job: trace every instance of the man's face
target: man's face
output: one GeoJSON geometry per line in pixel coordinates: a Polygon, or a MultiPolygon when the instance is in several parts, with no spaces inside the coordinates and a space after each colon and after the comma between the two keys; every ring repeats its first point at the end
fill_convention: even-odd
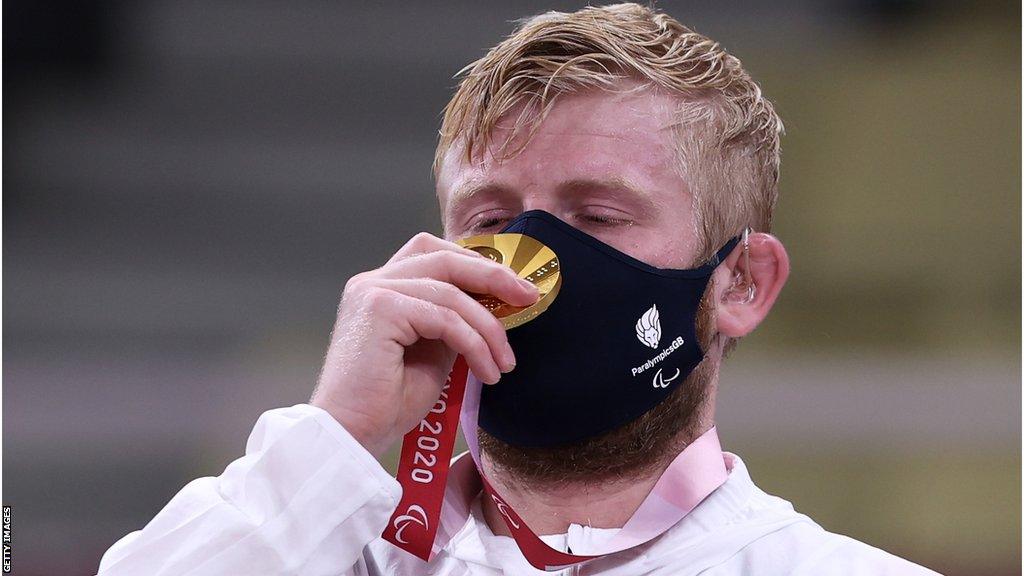
{"type": "MultiPolygon", "coordinates": [[[[654,266],[665,268],[688,268],[698,250],[690,188],[675,166],[672,125],[677,99],[643,90],[620,94],[591,90],[560,96],[527,145],[517,156],[499,163],[488,151],[479,163],[467,164],[461,146],[454,146],[446,156],[439,173],[437,188],[446,238],[451,240],[472,235],[497,232],[510,220],[526,210],[543,209],[625,253],[654,266]]],[[[492,149],[496,153],[509,137],[518,110],[512,110],[492,133],[492,149]]]]}
{"type": "MultiPolygon", "coordinates": [[[[677,168],[674,130],[676,98],[642,89],[620,94],[592,90],[560,96],[525,148],[511,158],[500,163],[489,152],[472,165],[464,160],[464,150],[457,146],[448,151],[438,175],[438,192],[446,238],[452,240],[476,234],[495,233],[523,211],[542,209],[641,261],[660,268],[686,268],[692,266],[699,249],[690,187],[677,168]]],[[[700,427],[704,398],[714,398],[712,389],[717,359],[710,356],[685,379],[670,399],[632,423],[600,437],[570,447],[571,459],[564,449],[525,450],[500,443],[481,432],[481,444],[487,457],[518,478],[537,483],[569,478],[617,477],[657,464],[665,454],[673,453],[670,446],[679,432],[692,433],[700,427]],[[636,445],[652,446],[651,450],[640,452],[630,449],[636,445]]],[[[697,335],[704,349],[709,350],[715,328],[713,284],[698,309],[697,335]]],[[[497,153],[508,138],[519,110],[511,111],[492,134],[492,149],[497,153]]],[[[522,142],[514,140],[509,147],[515,150],[522,142]]]]}

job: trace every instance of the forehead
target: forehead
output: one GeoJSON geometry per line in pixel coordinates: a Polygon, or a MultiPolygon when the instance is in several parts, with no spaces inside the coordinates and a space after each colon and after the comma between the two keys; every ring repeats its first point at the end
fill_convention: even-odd
{"type": "Polygon", "coordinates": [[[510,149],[518,149],[529,130],[523,127],[514,137],[511,129],[523,108],[513,109],[501,119],[491,134],[489,150],[482,155],[475,152],[473,163],[466,162],[462,143],[457,143],[447,152],[438,174],[437,190],[443,213],[447,213],[453,200],[457,200],[468,191],[494,182],[524,191],[530,187],[542,190],[561,181],[593,179],[617,179],[629,181],[652,191],[666,188],[678,191],[682,183],[676,167],[673,126],[679,101],[676,97],[631,83],[615,93],[596,89],[559,95],[544,121],[538,126],[525,147],[511,159],[499,160],[501,145],[507,143],[510,149]]]}

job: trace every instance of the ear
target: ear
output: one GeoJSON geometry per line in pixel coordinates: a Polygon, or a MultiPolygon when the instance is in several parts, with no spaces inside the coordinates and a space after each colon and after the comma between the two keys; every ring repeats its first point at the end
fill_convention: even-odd
{"type": "Polygon", "coordinates": [[[714,300],[716,307],[718,332],[729,337],[742,337],[753,331],[769,313],[789,274],[790,267],[788,256],[784,247],[778,239],[768,233],[750,233],[749,238],[749,269],[742,242],[737,245],[723,263],[715,271],[714,300]],[[748,288],[743,280],[749,277],[754,285],[753,298],[735,297],[737,292],[746,297],[748,288]]]}

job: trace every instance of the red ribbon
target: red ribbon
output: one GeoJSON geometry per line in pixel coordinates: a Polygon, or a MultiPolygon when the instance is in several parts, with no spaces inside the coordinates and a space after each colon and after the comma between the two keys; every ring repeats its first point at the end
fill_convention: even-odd
{"type": "MultiPolygon", "coordinates": [[[[419,424],[404,436],[398,470],[396,476],[403,490],[401,500],[382,535],[384,539],[424,560],[429,560],[440,521],[440,516],[460,412],[468,374],[468,367],[463,357],[458,355],[439,399],[419,424]]],[[[493,500],[498,510],[528,561],[537,568],[550,570],[588,560],[597,556],[580,556],[559,552],[546,545],[496,492],[481,474],[484,489],[493,500]]]]}
{"type": "MultiPolygon", "coordinates": [[[[434,543],[438,528],[455,438],[469,375],[468,365],[460,354],[456,360],[438,401],[417,427],[404,436],[397,478],[403,490],[402,498],[382,536],[386,540],[424,560],[429,560],[435,550],[434,543]]],[[[666,482],[671,493],[687,496],[684,503],[670,503],[655,499],[650,503],[659,508],[674,504],[675,511],[657,532],[666,529],[684,516],[726,480],[727,475],[716,433],[713,427],[680,454],[661,478],[655,488],[666,482]]],[[[496,492],[484,476],[477,461],[478,471],[485,493],[491,498],[526,560],[537,569],[551,571],[606,555],[602,554],[586,556],[562,552],[548,546],[496,492]]],[[[476,435],[475,419],[479,390],[475,390],[464,425],[468,434],[476,435]]],[[[650,528],[653,511],[647,507],[650,494],[626,527],[636,519],[650,528]]],[[[607,554],[634,546],[655,536],[649,529],[646,537],[609,550],[607,554]]],[[[473,453],[476,440],[467,438],[473,453]]]]}
{"type": "Polygon", "coordinates": [[[459,355],[436,403],[416,427],[404,436],[398,470],[396,476],[402,488],[402,497],[382,536],[387,541],[425,560],[429,559],[440,521],[440,515],[468,373],[468,366],[463,357],[459,355]]]}

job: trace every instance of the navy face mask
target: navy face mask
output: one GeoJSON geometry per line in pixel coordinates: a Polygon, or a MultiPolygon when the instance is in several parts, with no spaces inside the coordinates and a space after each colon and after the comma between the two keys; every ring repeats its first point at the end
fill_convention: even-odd
{"type": "Polygon", "coordinates": [[[557,297],[547,310],[526,324],[509,330],[508,337],[517,359],[517,366],[496,384],[482,387],[478,425],[491,435],[507,444],[523,447],[542,447],[571,443],[602,434],[634,420],[664,400],[690,374],[704,356],[696,336],[696,312],[711,275],[740,240],[734,237],[701,267],[683,270],[656,268],[619,251],[542,210],[531,210],[516,217],[500,232],[511,232],[533,237],[554,250],[559,259],[562,284],[557,297]]]}

